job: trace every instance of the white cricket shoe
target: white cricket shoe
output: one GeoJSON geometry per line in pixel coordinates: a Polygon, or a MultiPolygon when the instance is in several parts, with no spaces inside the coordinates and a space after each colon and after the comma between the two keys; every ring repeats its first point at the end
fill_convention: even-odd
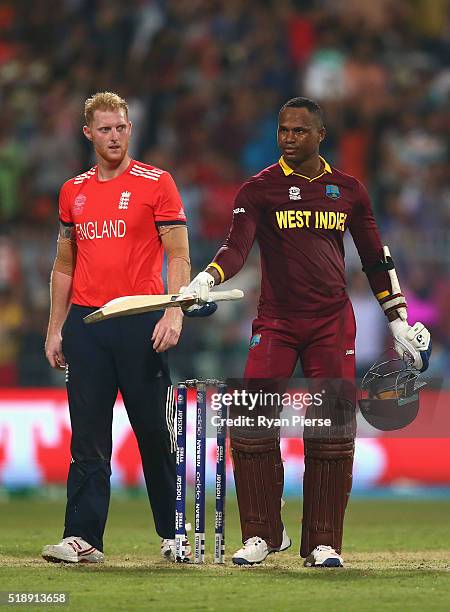
{"type": "MultiPolygon", "coordinates": [[[[161,556],[166,560],[171,562],[175,562],[176,558],[176,544],[175,539],[161,539],[161,556]]],[[[186,536],[186,538],[183,542],[184,552],[184,562],[190,562],[192,557],[192,553],[191,546],[189,541],[186,536]]]]}
{"type": "MultiPolygon", "coordinates": [[[[165,539],[161,538],[161,556],[166,560],[172,562],[176,562],[176,543],[175,539],[165,539]]],[[[187,536],[187,532],[192,530],[191,523],[185,523],[185,529],[186,537],[183,542],[184,552],[184,562],[190,562],[192,557],[192,551],[190,543],[187,536]]]]}
{"type": "Polygon", "coordinates": [[[292,542],[286,531],[287,530],[283,527],[282,541],[281,545],[279,549],[275,549],[270,552],[272,552],[276,553],[277,552],[282,552],[286,550],[291,546],[292,542]]]}
{"type": "Polygon", "coordinates": [[[344,562],[342,557],[330,546],[322,545],[318,545],[304,561],[304,567],[343,567],[344,562]]]}
{"type": "Polygon", "coordinates": [[[104,554],[78,536],[64,538],[57,544],[44,546],[42,553],[42,557],[47,561],[52,562],[83,563],[98,563],[104,561],[104,554]]]}
{"type": "Polygon", "coordinates": [[[269,548],[265,540],[257,536],[252,537],[245,541],[243,547],[238,550],[232,557],[233,564],[240,565],[251,565],[258,564],[265,560],[269,554],[274,553],[281,552],[287,549],[291,546],[291,541],[286,532],[285,528],[283,528],[283,536],[281,546],[278,548],[269,548]]]}

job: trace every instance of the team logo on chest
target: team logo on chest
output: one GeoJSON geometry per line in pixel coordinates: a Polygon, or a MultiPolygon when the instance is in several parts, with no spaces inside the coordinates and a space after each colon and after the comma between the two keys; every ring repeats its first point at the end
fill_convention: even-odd
{"type": "Polygon", "coordinates": [[[296,186],[291,186],[289,189],[289,196],[290,200],[299,200],[301,199],[301,195],[300,188],[296,186]]]}
{"type": "Polygon", "coordinates": [[[128,209],[129,201],[131,196],[131,192],[127,191],[125,191],[121,193],[120,199],[118,205],[118,209],[122,210],[126,210],[128,209]]]}
{"type": "Polygon", "coordinates": [[[326,194],[329,198],[334,199],[338,199],[340,196],[340,191],[338,186],[329,184],[327,185],[326,186],[326,194]]]}

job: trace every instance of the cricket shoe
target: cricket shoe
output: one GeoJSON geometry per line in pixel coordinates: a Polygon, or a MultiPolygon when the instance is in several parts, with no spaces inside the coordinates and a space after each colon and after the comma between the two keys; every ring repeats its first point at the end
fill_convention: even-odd
{"type": "Polygon", "coordinates": [[[304,567],[343,567],[344,562],[342,557],[330,546],[322,545],[318,545],[307,557],[304,562],[304,567]]]}
{"type": "Polygon", "coordinates": [[[269,554],[281,552],[287,549],[291,546],[291,540],[287,534],[285,528],[283,528],[283,534],[281,546],[278,548],[269,548],[265,540],[257,536],[252,537],[245,541],[243,547],[241,548],[233,555],[232,560],[233,564],[240,565],[250,565],[259,564],[265,560],[269,554]]]}
{"type": "MultiPolygon", "coordinates": [[[[175,539],[165,539],[161,538],[161,556],[166,560],[172,562],[176,562],[176,543],[175,539]]],[[[184,556],[184,562],[190,562],[192,557],[192,551],[190,543],[187,537],[183,540],[184,556]]],[[[186,527],[186,531],[191,531],[191,524],[187,522],[186,527]]]]}
{"type": "Polygon", "coordinates": [[[48,562],[85,563],[98,563],[104,561],[104,554],[79,537],[74,536],[64,538],[57,544],[44,546],[42,553],[42,557],[48,562]]]}

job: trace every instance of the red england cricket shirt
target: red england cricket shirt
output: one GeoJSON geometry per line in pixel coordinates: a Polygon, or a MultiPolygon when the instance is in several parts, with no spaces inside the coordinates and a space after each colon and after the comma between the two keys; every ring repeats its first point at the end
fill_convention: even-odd
{"type": "Polygon", "coordinates": [[[186,225],[186,219],[180,195],[170,174],[163,170],[131,159],[129,166],[121,175],[106,181],[99,181],[97,166],[67,181],[61,188],[59,202],[60,221],[66,225],[75,227],[76,232],[77,254],[71,301],[76,304],[87,306],[101,306],[113,298],[128,295],[165,293],[161,276],[164,253],[157,226],[166,225],[186,225]]]}

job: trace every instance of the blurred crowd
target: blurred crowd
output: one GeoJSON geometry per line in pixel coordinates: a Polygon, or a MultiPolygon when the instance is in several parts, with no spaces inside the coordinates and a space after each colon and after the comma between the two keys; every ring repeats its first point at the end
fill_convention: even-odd
{"type": "MultiPolygon", "coordinates": [[[[194,274],[207,264],[228,232],[235,191],[245,178],[279,159],[275,139],[278,109],[285,100],[296,95],[310,96],[321,103],[326,115],[327,137],[321,152],[328,161],[367,184],[385,243],[391,248],[408,301],[411,321],[419,320],[432,329],[434,348],[430,374],[445,377],[450,365],[450,192],[449,143],[450,39],[448,0],[183,0],[34,0],[31,8],[28,0],[2,0],[0,7],[0,103],[2,118],[0,143],[0,386],[62,385],[64,377],[48,367],[42,352],[49,306],[48,280],[55,253],[58,193],[61,183],[93,165],[92,153],[81,132],[84,99],[99,90],[114,90],[128,100],[134,128],[132,156],[168,170],[174,175],[187,209],[194,274]]],[[[181,345],[172,355],[174,378],[241,375],[258,298],[259,263],[257,249],[241,274],[229,284],[246,290],[246,300],[236,306],[223,305],[211,320],[187,320],[181,345]]],[[[389,343],[386,322],[370,291],[352,242],[347,240],[348,289],[354,303],[358,326],[357,353],[359,371],[363,371],[389,343]]]]}

